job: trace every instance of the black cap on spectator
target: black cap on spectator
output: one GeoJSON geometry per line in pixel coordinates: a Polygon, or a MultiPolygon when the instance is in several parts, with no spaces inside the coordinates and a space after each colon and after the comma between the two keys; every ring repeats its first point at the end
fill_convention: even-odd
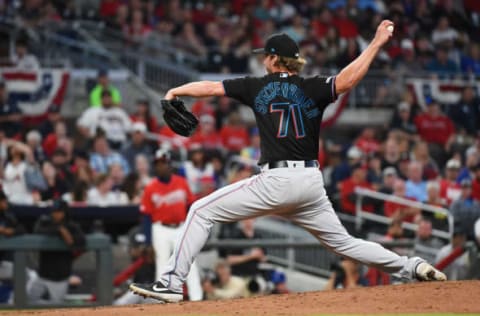
{"type": "Polygon", "coordinates": [[[7,197],[4,191],[0,189],[0,201],[8,200],[7,199],[7,197]]]}
{"type": "Polygon", "coordinates": [[[290,37],[284,33],[279,34],[275,34],[269,37],[266,43],[264,48],[253,49],[253,54],[269,54],[292,58],[296,59],[300,57],[299,52],[299,48],[296,42],[290,37]]]}

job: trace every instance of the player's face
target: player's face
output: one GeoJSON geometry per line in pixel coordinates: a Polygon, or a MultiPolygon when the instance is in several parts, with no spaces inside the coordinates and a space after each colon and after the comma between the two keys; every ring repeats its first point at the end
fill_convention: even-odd
{"type": "Polygon", "coordinates": [[[273,73],[274,65],[277,59],[277,56],[273,55],[265,55],[263,62],[264,65],[267,71],[268,74],[273,73]]]}

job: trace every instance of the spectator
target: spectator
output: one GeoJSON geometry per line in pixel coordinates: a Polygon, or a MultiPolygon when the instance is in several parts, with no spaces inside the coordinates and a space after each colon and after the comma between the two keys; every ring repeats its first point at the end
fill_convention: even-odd
{"type": "Polygon", "coordinates": [[[381,165],[382,169],[384,169],[388,167],[392,167],[396,169],[398,172],[398,164],[400,160],[401,155],[400,154],[400,149],[398,143],[394,138],[390,137],[385,143],[384,147],[382,160],[381,165]]]}
{"type": "Polygon", "coordinates": [[[150,110],[150,105],[149,101],[145,99],[140,99],[142,100],[137,100],[136,107],[136,112],[131,115],[130,118],[134,124],[135,123],[140,122],[145,124],[147,131],[151,133],[156,133],[158,130],[158,124],[156,118],[152,114],[150,110]]]}
{"type": "Polygon", "coordinates": [[[19,204],[33,204],[35,201],[34,196],[27,186],[26,176],[26,172],[29,164],[34,162],[33,154],[28,146],[18,142],[12,142],[9,148],[9,158],[3,173],[3,181],[2,186],[4,191],[8,198],[10,203],[19,204]]]}
{"type": "MultiPolygon", "coordinates": [[[[387,233],[379,240],[382,241],[404,241],[406,240],[405,236],[405,232],[403,229],[402,224],[402,220],[397,218],[394,218],[390,223],[388,226],[387,233]]],[[[390,249],[394,252],[402,256],[407,256],[410,250],[410,249],[401,246],[397,246],[390,249]]]]}
{"type": "Polygon", "coordinates": [[[349,288],[353,288],[361,286],[368,286],[368,281],[360,275],[360,267],[358,263],[350,259],[342,258],[339,264],[332,265],[332,272],[324,288],[326,290],[332,290],[342,288],[348,289],[349,288]]]}
{"type": "Polygon", "coordinates": [[[88,197],[88,191],[89,187],[88,182],[86,182],[82,180],[78,180],[74,185],[71,191],[66,193],[62,196],[62,199],[69,203],[69,205],[74,206],[79,206],[83,207],[88,205],[87,201],[88,197]]]}
{"type": "Polygon", "coordinates": [[[476,75],[480,75],[480,47],[478,43],[471,43],[469,49],[469,54],[465,55],[462,56],[461,61],[461,68],[462,72],[476,75]]]}
{"type": "MultiPolygon", "coordinates": [[[[181,232],[183,224],[186,218],[189,205],[193,203],[194,199],[187,182],[184,178],[177,175],[172,174],[171,163],[171,155],[169,151],[164,148],[160,148],[155,154],[154,164],[156,177],[145,187],[141,202],[140,209],[144,219],[144,232],[147,237],[147,241],[152,243],[155,253],[155,261],[158,280],[161,269],[167,262],[173,250],[177,235],[181,232]]],[[[190,300],[196,301],[201,300],[203,296],[198,269],[194,263],[187,279],[187,284],[190,300]]]]}
{"type": "Polygon", "coordinates": [[[140,154],[144,155],[150,163],[153,158],[153,149],[151,145],[146,138],[147,129],[145,124],[142,122],[137,122],[132,125],[131,138],[130,142],[126,146],[123,151],[122,154],[128,163],[132,170],[135,166],[135,157],[140,154]]]}
{"type": "Polygon", "coordinates": [[[215,276],[213,280],[207,278],[202,282],[202,286],[208,300],[219,299],[228,299],[248,297],[249,295],[246,282],[242,278],[232,275],[230,266],[227,261],[222,260],[217,263],[215,267],[215,276]]]}
{"type": "Polygon", "coordinates": [[[58,147],[61,140],[68,138],[67,133],[67,129],[66,125],[64,121],[56,121],[54,124],[54,130],[53,132],[48,134],[44,140],[43,139],[42,146],[44,151],[47,156],[50,157],[54,154],[53,153],[58,147]]]}
{"type": "Polygon", "coordinates": [[[393,167],[388,167],[383,170],[382,175],[383,176],[382,180],[382,184],[380,187],[378,191],[381,193],[388,194],[393,194],[393,190],[394,184],[397,179],[397,172],[395,168],[393,167]]]}
{"type": "Polygon", "coordinates": [[[477,148],[473,147],[469,147],[465,152],[465,166],[461,169],[459,174],[457,178],[457,182],[459,183],[463,180],[466,179],[470,179],[470,180],[474,178],[474,170],[476,165],[480,163],[480,152],[477,148]]]}
{"type": "Polygon", "coordinates": [[[140,178],[138,174],[132,173],[126,177],[122,184],[121,189],[121,190],[127,194],[129,202],[129,204],[133,204],[136,205],[140,204],[142,195],[143,193],[144,186],[140,180],[140,178]]]}
{"type": "Polygon", "coordinates": [[[348,149],[347,154],[347,161],[342,161],[342,163],[335,167],[332,173],[332,187],[336,190],[338,183],[345,180],[351,176],[352,171],[353,167],[361,163],[364,156],[362,152],[355,146],[353,146],[348,149]]]}
{"type": "Polygon", "coordinates": [[[126,176],[124,172],[123,171],[122,166],[118,163],[114,163],[109,166],[108,174],[110,175],[113,185],[113,190],[115,191],[120,190],[123,185],[126,176]]]}
{"type": "Polygon", "coordinates": [[[75,181],[74,177],[69,164],[70,162],[66,152],[62,148],[56,149],[51,158],[51,161],[56,170],[57,176],[64,180],[69,188],[72,186],[75,181]]]}
{"type": "MultiPolygon", "coordinates": [[[[389,201],[385,201],[384,210],[385,216],[400,220],[405,221],[413,222],[415,216],[419,214],[420,210],[416,208],[400,203],[389,201]]],[[[406,196],[406,188],[405,183],[402,179],[398,179],[394,181],[393,190],[393,196],[398,197],[409,200],[414,201],[414,199],[406,196]]]]}
{"type": "Polygon", "coordinates": [[[107,70],[102,69],[98,71],[97,80],[97,84],[90,93],[89,98],[90,102],[90,106],[95,107],[101,107],[104,101],[103,96],[104,91],[110,92],[111,100],[112,105],[121,105],[121,96],[120,92],[116,87],[111,84],[109,79],[107,70]]]}
{"type": "Polygon", "coordinates": [[[368,128],[364,128],[360,135],[355,142],[354,146],[355,146],[359,149],[366,155],[367,155],[378,152],[380,148],[380,143],[375,138],[375,131],[373,128],[367,127],[368,128]]]}
{"type": "Polygon", "coordinates": [[[447,205],[450,205],[453,201],[458,199],[461,193],[461,189],[460,185],[456,182],[461,166],[460,162],[456,159],[449,159],[446,165],[445,174],[445,178],[440,180],[440,194],[441,198],[445,200],[447,205]]]}
{"type": "Polygon", "coordinates": [[[400,130],[410,136],[414,136],[417,132],[417,128],[413,121],[413,117],[411,114],[411,105],[404,101],[403,101],[398,104],[397,108],[397,112],[395,114],[392,118],[390,125],[390,129],[400,130]]]}
{"type": "Polygon", "coordinates": [[[81,135],[87,138],[91,138],[97,134],[99,129],[105,133],[106,137],[113,148],[118,149],[127,139],[127,134],[130,132],[132,123],[126,111],[112,103],[112,93],[106,89],[101,92],[101,105],[98,107],[89,108],[83,112],[77,123],[81,135]]]}
{"type": "Polygon", "coordinates": [[[228,117],[228,122],[222,128],[220,132],[220,136],[222,140],[223,146],[225,148],[232,153],[239,153],[241,150],[249,145],[249,138],[247,130],[244,123],[241,118],[240,114],[237,112],[231,112],[228,117]]]}
{"type": "MultiPolygon", "coordinates": [[[[464,280],[468,278],[470,269],[469,255],[468,252],[464,252],[461,256],[456,259],[449,265],[443,270],[449,280],[464,280]]],[[[466,238],[466,234],[461,227],[457,227],[454,232],[450,243],[441,248],[437,254],[435,262],[437,264],[445,258],[455,249],[465,246],[466,238]]]]}
{"type": "Polygon", "coordinates": [[[275,0],[269,11],[269,16],[274,19],[277,24],[281,24],[292,18],[296,13],[296,11],[295,7],[291,4],[284,0],[275,0]]]}
{"type": "Polygon", "coordinates": [[[480,203],[473,199],[472,190],[472,181],[468,179],[464,179],[460,184],[462,188],[460,198],[453,202],[450,208],[450,211],[455,220],[457,226],[461,228],[466,235],[470,238],[473,234],[473,225],[478,218],[480,218],[480,203]]]}
{"type": "Polygon", "coordinates": [[[150,168],[150,162],[147,158],[147,157],[141,154],[135,157],[135,171],[134,173],[138,175],[140,183],[142,189],[152,180],[150,168]]]}
{"type": "Polygon", "coordinates": [[[190,159],[184,162],[182,167],[179,171],[180,174],[185,176],[188,182],[190,189],[196,200],[212,192],[215,188],[215,174],[213,166],[207,159],[205,151],[201,146],[196,145],[190,149],[190,159]]]}
{"type": "Polygon", "coordinates": [[[63,119],[60,113],[61,109],[60,105],[56,104],[52,104],[48,107],[47,112],[47,119],[40,124],[39,130],[42,135],[43,138],[46,138],[47,136],[55,131],[55,127],[56,123],[63,119]]]}
{"type": "Polygon", "coordinates": [[[458,68],[454,61],[450,60],[448,56],[448,49],[444,47],[438,47],[435,52],[435,56],[426,66],[426,70],[437,73],[439,76],[444,77],[447,75],[457,74],[458,68]]]}
{"type": "Polygon", "coordinates": [[[423,171],[422,178],[429,180],[436,179],[439,174],[438,166],[434,159],[430,155],[429,147],[427,143],[422,141],[417,141],[414,146],[412,150],[412,159],[418,162],[422,165],[423,171]]]}
{"type": "Polygon", "coordinates": [[[246,147],[241,150],[240,156],[246,158],[251,159],[257,162],[260,158],[260,140],[259,131],[257,127],[254,127],[250,132],[250,140],[249,142],[250,146],[246,147]]]}
{"type": "Polygon", "coordinates": [[[29,54],[26,40],[21,39],[16,42],[15,49],[15,54],[12,56],[11,61],[16,68],[23,71],[35,71],[40,69],[40,65],[37,58],[33,54],[29,54]]]}
{"type": "Polygon", "coordinates": [[[189,143],[191,147],[194,144],[200,144],[203,148],[208,149],[217,149],[222,148],[222,140],[220,135],[215,129],[215,120],[213,116],[209,114],[205,114],[199,117],[199,122],[200,120],[199,126],[197,130],[190,138],[189,143]]]}
{"type": "Polygon", "coordinates": [[[414,120],[416,126],[419,134],[422,139],[429,143],[439,145],[443,148],[446,144],[448,140],[455,130],[452,121],[447,117],[441,113],[439,105],[435,100],[428,100],[427,112],[417,115],[414,120]]]}
{"type": "Polygon", "coordinates": [[[462,92],[462,97],[459,103],[450,106],[448,112],[449,116],[455,124],[457,128],[464,128],[468,133],[473,135],[479,131],[480,129],[478,118],[478,115],[480,115],[480,101],[475,95],[474,89],[470,86],[466,86],[462,92]]]}
{"type": "Polygon", "coordinates": [[[106,174],[101,174],[103,175],[98,176],[96,182],[95,187],[91,188],[87,193],[87,203],[90,205],[105,207],[110,206],[115,206],[124,205],[128,204],[128,197],[125,192],[119,191],[113,191],[113,181],[110,175],[106,174]]]}
{"type": "MultiPolygon", "coordinates": [[[[225,259],[226,261],[231,267],[233,275],[240,276],[246,278],[252,278],[263,273],[260,270],[259,264],[268,260],[264,250],[258,247],[254,247],[252,248],[241,249],[219,248],[218,251],[220,257],[225,259]]],[[[219,239],[237,239],[244,240],[261,238],[258,232],[255,231],[254,225],[255,219],[249,219],[239,222],[238,224],[234,223],[226,224],[222,225],[219,237],[219,239]]]]}
{"type": "Polygon", "coordinates": [[[121,165],[123,170],[124,174],[130,174],[130,168],[127,161],[123,157],[123,156],[116,152],[111,150],[105,136],[99,136],[95,137],[93,145],[93,151],[90,155],[89,163],[93,171],[98,174],[102,174],[107,173],[109,168],[111,164],[117,163],[121,165]]]}
{"type": "Polygon", "coordinates": [[[42,146],[41,147],[42,141],[42,137],[40,133],[36,130],[32,130],[27,133],[27,134],[25,138],[26,140],[26,145],[30,147],[31,152],[33,153],[34,159],[36,162],[41,163],[45,160],[46,160],[46,156],[42,146]]]}
{"type": "Polygon", "coordinates": [[[432,31],[432,41],[435,46],[440,44],[445,45],[452,47],[454,43],[458,38],[459,36],[458,32],[454,29],[450,27],[449,20],[447,16],[443,16],[439,18],[436,28],[432,31]]]}
{"type": "Polygon", "coordinates": [[[406,190],[406,197],[413,198],[418,201],[423,202],[427,200],[427,196],[426,181],[424,181],[422,177],[423,173],[423,167],[421,163],[415,161],[411,161],[408,166],[408,178],[405,184],[406,190]]]}
{"type": "Polygon", "coordinates": [[[15,137],[21,130],[21,120],[22,118],[21,111],[18,107],[16,102],[10,98],[8,92],[7,87],[5,81],[0,80],[0,129],[4,131],[6,136],[10,138],[15,137]]]}
{"type": "MultiPolygon", "coordinates": [[[[366,168],[360,165],[353,166],[353,168],[351,177],[340,183],[340,195],[341,207],[342,211],[355,215],[356,211],[355,203],[356,197],[355,188],[363,188],[373,190],[373,186],[367,181],[367,172],[366,168]]],[[[373,205],[363,205],[362,210],[369,212],[374,212],[373,205]]]]}
{"type": "Polygon", "coordinates": [[[57,199],[62,197],[68,190],[68,186],[65,180],[58,175],[55,168],[51,162],[45,161],[42,166],[42,173],[47,185],[45,190],[40,193],[42,201],[48,201],[57,199]]]}
{"type": "Polygon", "coordinates": [[[435,262],[437,252],[443,245],[440,239],[432,236],[432,222],[426,219],[421,219],[418,223],[418,225],[414,242],[414,255],[420,257],[424,259],[431,264],[435,262]]]}
{"type": "Polygon", "coordinates": [[[34,231],[37,234],[61,238],[70,249],[65,251],[41,251],[39,255],[39,266],[38,270],[39,278],[34,281],[31,288],[27,294],[31,303],[38,304],[62,304],[68,291],[69,279],[72,272],[72,267],[76,252],[83,249],[85,245],[85,238],[80,226],[69,218],[69,212],[67,203],[62,200],[56,200],[49,215],[42,215],[35,224],[34,231]]]}

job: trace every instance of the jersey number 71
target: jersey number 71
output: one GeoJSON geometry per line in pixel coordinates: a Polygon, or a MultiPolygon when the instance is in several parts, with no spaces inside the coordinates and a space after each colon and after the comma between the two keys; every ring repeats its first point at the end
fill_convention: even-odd
{"type": "Polygon", "coordinates": [[[288,102],[279,102],[277,103],[272,103],[270,106],[270,113],[280,112],[280,121],[278,130],[277,134],[277,138],[283,138],[287,137],[289,126],[290,118],[292,118],[297,139],[305,137],[305,133],[303,121],[299,104],[292,104],[288,102]]]}

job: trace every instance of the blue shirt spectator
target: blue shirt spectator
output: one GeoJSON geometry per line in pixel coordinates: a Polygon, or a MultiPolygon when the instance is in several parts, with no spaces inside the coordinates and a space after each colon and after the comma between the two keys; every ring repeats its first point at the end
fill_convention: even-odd
{"type": "Polygon", "coordinates": [[[405,184],[406,188],[406,197],[413,198],[419,201],[423,202],[427,200],[427,183],[422,178],[423,172],[423,168],[422,164],[416,161],[411,161],[408,166],[408,179],[405,184]]]}
{"type": "Polygon", "coordinates": [[[455,74],[458,70],[457,64],[448,58],[448,50],[442,47],[439,47],[436,52],[436,57],[427,64],[426,69],[430,71],[435,72],[441,75],[455,74]]]}
{"type": "Polygon", "coordinates": [[[128,175],[130,172],[130,168],[127,161],[123,156],[116,152],[111,150],[105,137],[106,136],[97,136],[94,141],[94,152],[90,156],[89,163],[94,172],[102,174],[108,173],[109,167],[113,164],[117,164],[121,165],[123,170],[124,174],[128,175]]]}

